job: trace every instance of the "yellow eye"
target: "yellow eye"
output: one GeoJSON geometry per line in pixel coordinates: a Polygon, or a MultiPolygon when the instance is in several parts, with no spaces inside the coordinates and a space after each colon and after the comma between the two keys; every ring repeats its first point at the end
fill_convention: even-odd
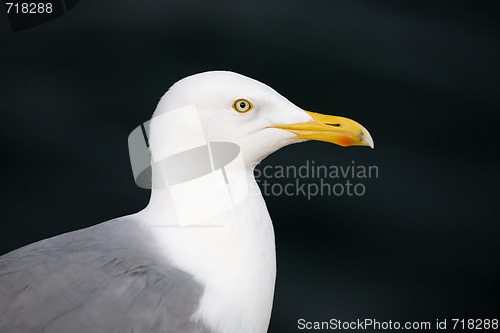
{"type": "Polygon", "coordinates": [[[251,102],[245,99],[237,99],[233,104],[233,109],[240,113],[245,113],[249,111],[253,108],[253,106],[251,102]]]}

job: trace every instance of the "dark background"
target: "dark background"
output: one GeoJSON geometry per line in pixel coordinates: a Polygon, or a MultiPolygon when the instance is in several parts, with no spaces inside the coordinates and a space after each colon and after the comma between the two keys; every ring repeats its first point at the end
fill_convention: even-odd
{"type": "Polygon", "coordinates": [[[263,81],[303,108],[353,118],[367,127],[375,140],[375,150],[363,147],[345,148],[324,143],[313,142],[287,147],[267,158],[262,165],[303,165],[307,160],[324,165],[378,165],[379,178],[363,181],[367,190],[363,197],[300,197],[272,196],[265,198],[275,225],[277,247],[278,275],[270,332],[297,332],[297,320],[362,319],[432,321],[447,318],[499,318],[500,301],[499,282],[500,228],[498,214],[499,159],[498,130],[500,103],[500,1],[317,1],[306,0],[234,2],[170,1],[82,1],[68,13],[43,25],[13,34],[3,9],[0,14],[1,204],[0,254],[38,240],[135,212],[146,206],[150,193],[135,186],[129,163],[127,137],[131,130],[150,117],[160,96],[178,79],[198,72],[215,69],[232,70],[263,81]]]}

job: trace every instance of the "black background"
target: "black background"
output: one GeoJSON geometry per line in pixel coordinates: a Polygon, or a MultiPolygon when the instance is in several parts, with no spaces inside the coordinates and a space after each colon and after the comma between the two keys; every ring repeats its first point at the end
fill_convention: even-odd
{"type": "Polygon", "coordinates": [[[278,265],[278,276],[270,332],[297,332],[297,319],[317,320],[371,318],[396,321],[462,318],[497,318],[500,305],[498,177],[498,127],[500,104],[500,3],[496,1],[317,1],[306,0],[234,2],[170,1],[81,1],[74,9],[57,19],[25,31],[12,33],[4,10],[0,12],[1,190],[0,254],[29,243],[137,211],[146,206],[150,193],[135,186],[129,164],[127,137],[131,130],[150,117],[160,96],[178,79],[198,72],[215,69],[232,70],[261,80],[304,109],[350,117],[367,126],[375,141],[375,150],[364,147],[345,148],[315,141],[286,147],[264,160],[263,165],[302,165],[308,160],[322,165],[377,165],[380,177],[364,181],[367,193],[361,197],[306,197],[268,196],[266,200],[275,225],[278,265]]]}

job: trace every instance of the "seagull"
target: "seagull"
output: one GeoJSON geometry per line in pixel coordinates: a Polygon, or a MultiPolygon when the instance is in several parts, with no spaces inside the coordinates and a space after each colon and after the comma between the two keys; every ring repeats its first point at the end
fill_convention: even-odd
{"type": "Polygon", "coordinates": [[[270,321],[276,274],[275,244],[273,226],[264,201],[253,175],[254,167],[268,155],[289,144],[311,140],[328,142],[343,146],[375,146],[369,132],[358,123],[347,118],[320,114],[303,110],[265,84],[237,73],[226,71],[210,71],[189,76],[175,83],[160,99],[148,128],[148,148],[151,154],[151,197],[148,206],[140,212],[101,223],[91,227],[63,234],[22,247],[0,257],[0,332],[83,332],[137,332],[204,333],[266,332],[270,321]],[[208,150],[210,157],[211,171],[198,173],[199,162],[208,150]],[[230,188],[214,186],[218,178],[227,180],[222,184],[235,183],[230,188]],[[186,173],[172,182],[171,169],[186,173]],[[201,200],[199,193],[204,195],[208,201],[201,200]],[[220,155],[215,147],[223,147],[220,155]]]}

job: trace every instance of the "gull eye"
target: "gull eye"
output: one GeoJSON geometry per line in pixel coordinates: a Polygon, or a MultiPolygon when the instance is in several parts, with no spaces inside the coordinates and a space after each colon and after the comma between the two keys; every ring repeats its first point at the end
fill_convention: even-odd
{"type": "Polygon", "coordinates": [[[249,111],[253,108],[253,106],[250,101],[249,101],[245,99],[237,99],[233,104],[233,109],[240,113],[245,113],[249,111]]]}

